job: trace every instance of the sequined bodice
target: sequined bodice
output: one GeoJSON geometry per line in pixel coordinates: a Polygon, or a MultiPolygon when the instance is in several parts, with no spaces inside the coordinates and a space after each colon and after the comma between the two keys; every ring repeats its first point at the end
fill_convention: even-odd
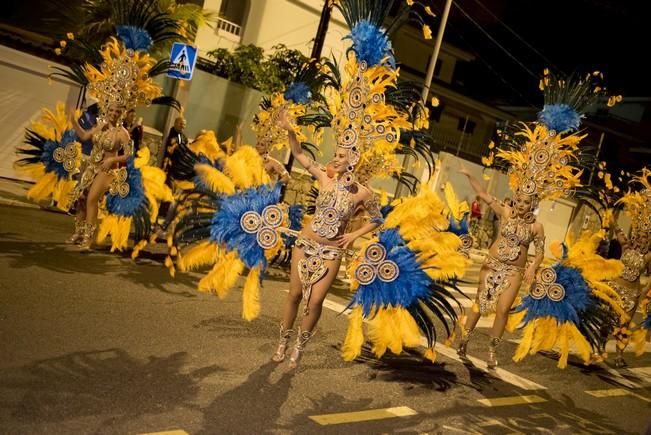
{"type": "Polygon", "coordinates": [[[321,190],[316,200],[316,209],[311,225],[312,230],[320,236],[329,239],[335,238],[339,233],[341,227],[346,225],[353,215],[355,210],[353,197],[349,190],[336,181],[334,189],[328,190],[321,190]]]}
{"type": "Polygon", "coordinates": [[[645,265],[644,256],[642,253],[637,250],[628,248],[624,251],[621,257],[621,260],[624,265],[624,270],[622,274],[623,279],[630,282],[634,282],[638,280],[645,265]]]}
{"type": "Polygon", "coordinates": [[[116,151],[119,147],[117,142],[117,138],[119,131],[119,127],[110,127],[107,129],[94,134],[92,138],[94,146],[99,148],[103,151],[108,152],[112,152],[116,151]]]}
{"type": "Polygon", "coordinates": [[[105,152],[112,153],[117,151],[120,147],[118,140],[118,135],[121,127],[111,127],[96,133],[92,135],[93,147],[91,151],[90,159],[93,164],[98,164],[103,160],[105,152]]]}
{"type": "Polygon", "coordinates": [[[499,260],[504,261],[515,261],[520,255],[522,246],[527,247],[533,241],[534,235],[531,223],[526,222],[523,218],[513,217],[507,219],[501,226],[500,232],[502,236],[497,247],[499,260]]]}

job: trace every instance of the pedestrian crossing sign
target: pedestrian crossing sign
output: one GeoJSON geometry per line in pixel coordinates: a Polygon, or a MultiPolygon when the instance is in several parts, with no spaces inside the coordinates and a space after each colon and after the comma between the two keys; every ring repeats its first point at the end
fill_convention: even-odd
{"type": "Polygon", "coordinates": [[[175,42],[171,48],[170,63],[167,75],[173,78],[185,80],[191,80],[197,57],[197,47],[187,44],[175,42]]]}

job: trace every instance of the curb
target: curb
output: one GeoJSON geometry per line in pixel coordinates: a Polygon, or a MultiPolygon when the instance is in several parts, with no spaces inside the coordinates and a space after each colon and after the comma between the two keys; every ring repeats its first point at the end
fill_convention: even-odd
{"type": "Polygon", "coordinates": [[[36,209],[40,209],[41,207],[35,204],[33,204],[17,200],[13,200],[4,198],[0,198],[0,205],[4,205],[8,206],[19,207],[36,209]]]}

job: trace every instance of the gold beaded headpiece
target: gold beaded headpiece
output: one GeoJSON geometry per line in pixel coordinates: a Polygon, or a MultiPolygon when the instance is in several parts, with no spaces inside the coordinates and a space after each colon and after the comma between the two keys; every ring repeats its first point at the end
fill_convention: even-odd
{"type": "Polygon", "coordinates": [[[100,52],[103,61],[99,69],[88,63],[85,68],[85,74],[89,81],[88,88],[90,95],[97,100],[101,110],[105,113],[109,107],[116,106],[128,110],[142,104],[149,105],[153,99],[161,95],[161,88],[147,75],[155,62],[149,55],[125,48],[116,38],[112,37],[104,46],[100,52]]]}
{"type": "Polygon", "coordinates": [[[327,96],[329,110],[333,117],[331,125],[334,130],[337,146],[347,149],[349,166],[343,180],[344,185],[354,184],[356,178],[360,183],[365,183],[374,176],[387,176],[400,171],[400,165],[394,153],[399,146],[400,128],[407,128],[411,126],[405,114],[401,114],[392,106],[385,103],[385,92],[388,87],[396,86],[398,71],[382,64],[370,67],[364,61],[358,62],[354,54],[351,50],[345,69],[347,75],[341,90],[331,89],[327,96]]]}
{"type": "Polygon", "coordinates": [[[524,143],[517,149],[511,150],[499,149],[495,155],[510,164],[508,171],[509,183],[510,187],[514,192],[532,196],[534,209],[540,200],[547,199],[554,199],[571,194],[571,188],[579,186],[582,171],[572,165],[576,158],[579,142],[586,136],[575,133],[563,137],[559,134],[549,130],[543,124],[537,124],[531,129],[528,125],[523,123],[520,131],[515,134],[524,139],[524,143]]]}

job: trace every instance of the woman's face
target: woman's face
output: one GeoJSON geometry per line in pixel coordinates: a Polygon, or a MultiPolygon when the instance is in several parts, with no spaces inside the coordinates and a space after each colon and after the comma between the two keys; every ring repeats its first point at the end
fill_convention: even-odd
{"type": "Polygon", "coordinates": [[[131,110],[127,112],[125,119],[128,124],[133,124],[135,120],[135,111],[131,110]]]}
{"type": "Polygon", "coordinates": [[[520,217],[531,211],[532,201],[532,197],[528,195],[522,194],[517,194],[513,206],[515,208],[516,212],[520,217]]]}
{"type": "Polygon", "coordinates": [[[333,158],[331,162],[332,169],[338,174],[342,174],[346,171],[349,164],[347,160],[348,150],[342,147],[337,147],[333,158]]]}
{"type": "Polygon", "coordinates": [[[107,114],[107,118],[111,123],[115,123],[118,121],[122,114],[122,109],[116,106],[110,106],[108,109],[107,114]]]}
{"type": "Polygon", "coordinates": [[[255,148],[258,153],[258,154],[263,155],[267,154],[267,148],[264,144],[260,142],[256,142],[255,148]]]}

